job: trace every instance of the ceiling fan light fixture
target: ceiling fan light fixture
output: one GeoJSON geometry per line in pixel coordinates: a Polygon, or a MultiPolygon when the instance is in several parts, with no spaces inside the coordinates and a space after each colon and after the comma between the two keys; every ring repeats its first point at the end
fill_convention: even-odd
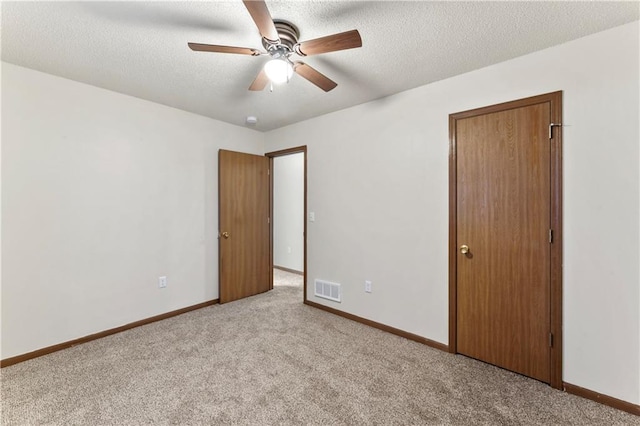
{"type": "Polygon", "coordinates": [[[293,68],[292,64],[288,61],[284,59],[280,58],[281,59],[272,59],[265,64],[264,70],[268,78],[274,83],[278,84],[287,83],[291,78],[293,74],[293,68]]]}
{"type": "Polygon", "coordinates": [[[333,81],[307,64],[299,61],[292,61],[289,56],[296,54],[302,57],[362,47],[362,40],[357,29],[299,42],[300,30],[290,22],[280,19],[273,20],[264,0],[242,0],[245,6],[258,29],[265,52],[252,48],[196,43],[188,42],[188,47],[194,51],[198,51],[259,56],[268,55],[270,59],[260,71],[249,87],[249,91],[263,91],[268,84],[272,92],[274,84],[288,83],[294,72],[326,92],[334,89],[338,85],[333,81]]]}

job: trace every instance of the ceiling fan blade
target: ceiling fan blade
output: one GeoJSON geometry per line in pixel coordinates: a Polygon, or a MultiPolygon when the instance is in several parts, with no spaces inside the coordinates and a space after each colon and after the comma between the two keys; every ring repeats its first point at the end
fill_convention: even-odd
{"type": "Polygon", "coordinates": [[[266,86],[269,81],[269,79],[266,74],[263,68],[252,83],[249,88],[250,91],[262,91],[266,86]]]}
{"type": "Polygon", "coordinates": [[[188,45],[191,50],[196,51],[202,51],[223,53],[242,54],[254,56],[258,56],[262,54],[259,50],[251,48],[235,47],[231,46],[213,45],[206,44],[194,43],[189,42],[188,45]]]}
{"type": "Polygon", "coordinates": [[[279,36],[266,4],[263,0],[243,0],[244,4],[259,30],[261,36],[271,42],[279,43],[279,36]]]}
{"type": "Polygon", "coordinates": [[[302,56],[307,56],[330,52],[361,47],[362,45],[362,41],[358,29],[345,32],[297,43],[294,47],[295,52],[302,56]]]}
{"type": "Polygon", "coordinates": [[[338,85],[327,77],[310,66],[302,62],[296,62],[294,65],[294,71],[299,75],[306,79],[320,88],[326,92],[327,92],[333,89],[338,85]]]}

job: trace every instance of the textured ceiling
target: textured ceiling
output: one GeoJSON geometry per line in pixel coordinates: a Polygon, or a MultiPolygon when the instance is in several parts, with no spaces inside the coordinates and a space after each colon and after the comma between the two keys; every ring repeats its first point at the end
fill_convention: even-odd
{"type": "Polygon", "coordinates": [[[372,100],[486,66],[639,19],[640,4],[636,2],[459,2],[267,1],[272,18],[291,21],[300,28],[300,41],[354,29],[360,30],[364,47],[305,58],[306,62],[338,83],[338,88],[326,93],[297,75],[287,85],[275,86],[274,91],[251,92],[247,89],[267,58],[192,51],[187,47],[187,41],[262,49],[257,28],[241,1],[203,2],[2,2],[2,60],[8,62],[163,104],[238,125],[244,125],[246,115],[256,115],[259,120],[256,129],[265,131],[372,100]]]}

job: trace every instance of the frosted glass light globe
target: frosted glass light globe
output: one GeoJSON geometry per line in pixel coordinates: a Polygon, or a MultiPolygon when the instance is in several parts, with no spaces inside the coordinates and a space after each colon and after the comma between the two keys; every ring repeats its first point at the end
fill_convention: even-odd
{"type": "Polygon", "coordinates": [[[290,63],[284,60],[280,59],[273,59],[268,62],[264,65],[264,70],[268,78],[274,83],[279,84],[288,82],[291,78],[293,74],[293,68],[290,63]]]}

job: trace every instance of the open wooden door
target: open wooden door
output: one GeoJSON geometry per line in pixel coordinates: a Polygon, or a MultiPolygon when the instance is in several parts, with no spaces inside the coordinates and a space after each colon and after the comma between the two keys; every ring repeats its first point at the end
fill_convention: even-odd
{"type": "Polygon", "coordinates": [[[219,150],[219,299],[221,304],[257,294],[270,290],[271,274],[270,270],[269,179],[269,161],[268,157],[223,150],[219,150]]]}

